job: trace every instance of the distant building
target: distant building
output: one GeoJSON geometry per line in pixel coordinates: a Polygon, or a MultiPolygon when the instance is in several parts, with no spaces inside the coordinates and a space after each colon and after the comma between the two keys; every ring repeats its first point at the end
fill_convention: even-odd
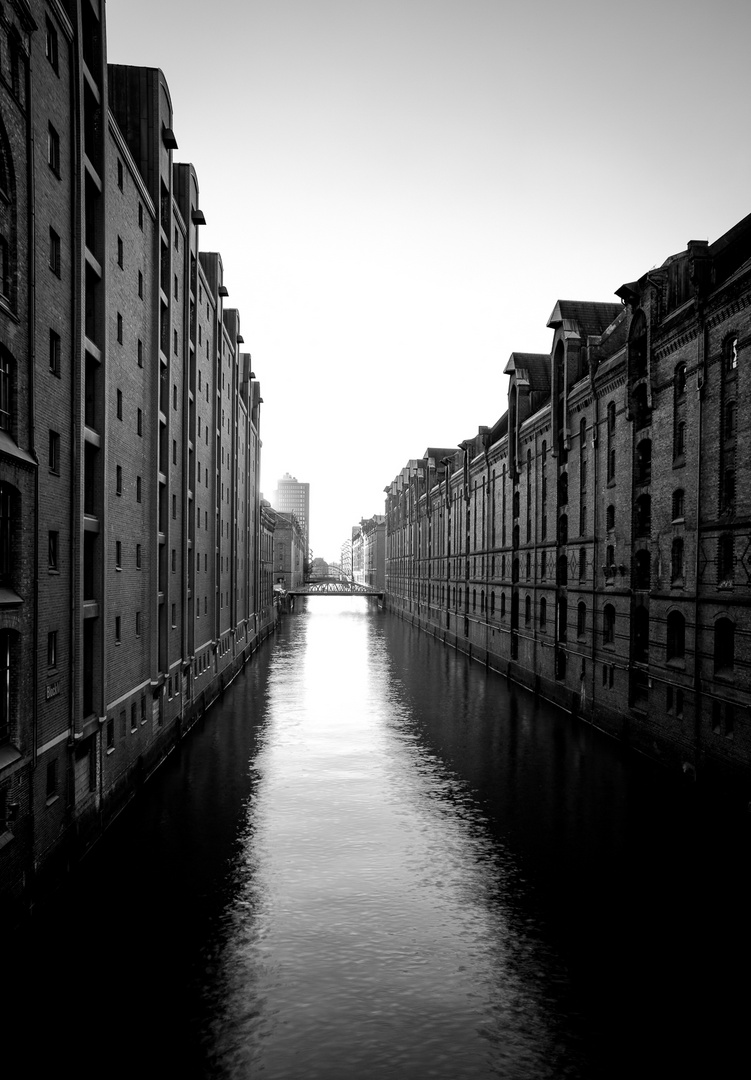
{"type": "Polygon", "coordinates": [[[348,579],[352,578],[352,543],[351,538],[344,541],[341,546],[340,553],[340,566],[342,575],[348,579]]]}
{"type": "Polygon", "coordinates": [[[310,541],[310,483],[302,483],[288,473],[287,473],[278,481],[272,502],[275,510],[284,513],[294,513],[305,538],[305,553],[307,558],[310,541]]]}
{"type": "Polygon", "coordinates": [[[353,527],[351,543],[354,581],[382,592],[385,587],[386,539],[386,515],[376,515],[371,518],[362,520],[359,526],[353,527]]]}
{"type": "Polygon", "coordinates": [[[274,584],[283,586],[286,591],[303,584],[306,554],[305,539],[301,526],[294,514],[277,512],[274,536],[274,584]]]}
{"type": "Polygon", "coordinates": [[[319,557],[312,560],[310,573],[312,578],[324,578],[329,576],[329,565],[323,558],[319,557]]]}

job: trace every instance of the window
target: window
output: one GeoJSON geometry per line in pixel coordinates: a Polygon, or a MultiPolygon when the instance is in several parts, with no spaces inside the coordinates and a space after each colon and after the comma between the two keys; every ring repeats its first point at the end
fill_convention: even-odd
{"type": "Polygon", "coordinates": [[[717,560],[717,579],[719,587],[727,587],[732,585],[734,568],[734,542],[732,533],[722,533],[718,539],[717,560]]]}
{"type": "Polygon", "coordinates": [[[138,276],[138,294],[139,298],[143,299],[144,293],[144,284],[143,273],[139,269],[138,276]]]}
{"type": "Polygon", "coordinates": [[[179,298],[178,291],[179,293],[178,282],[178,277],[176,273],[174,276],[174,297],[177,301],[179,298]]]}
{"type": "Polygon", "coordinates": [[[735,471],[734,467],[729,467],[724,470],[722,477],[721,502],[721,511],[724,513],[729,513],[733,511],[735,507],[735,471]]]}
{"type": "Polygon", "coordinates": [[[528,625],[531,623],[531,598],[529,594],[525,598],[525,624],[528,625]]]}
{"type": "Polygon", "coordinates": [[[117,184],[118,188],[122,191],[124,186],[124,172],[122,159],[118,158],[117,161],[117,184]]]}
{"type": "Polygon", "coordinates": [[[137,363],[140,368],[143,368],[143,344],[140,338],[137,342],[137,363]]]}
{"type": "Polygon", "coordinates": [[[176,550],[174,547],[171,551],[171,569],[172,573],[175,573],[177,568],[176,559],[176,550]]]}
{"type": "Polygon", "coordinates": [[[143,413],[141,408],[137,408],[137,434],[142,437],[143,431],[143,413]]]}
{"type": "Polygon", "coordinates": [[[142,479],[139,475],[136,478],[136,501],[141,504],[142,498],[142,479]]]}
{"type": "Polygon", "coordinates": [[[685,457],[686,443],[686,423],[683,419],[676,423],[675,429],[674,458],[679,459],[685,457]]]}
{"type": "Polygon", "coordinates": [[[737,404],[735,400],[730,400],[725,404],[724,423],[724,438],[726,442],[735,439],[737,427],[737,404]]]}
{"type": "Polygon", "coordinates": [[[685,363],[681,363],[676,367],[674,375],[674,390],[676,402],[685,397],[686,391],[686,367],[685,363]]]}
{"type": "Polygon", "coordinates": [[[117,259],[118,265],[122,270],[124,267],[124,245],[122,237],[118,236],[117,239],[117,259]]]}
{"type": "Polygon", "coordinates": [[[61,243],[59,234],[50,226],[49,233],[49,265],[51,270],[59,277],[61,273],[61,243]]]}
{"type": "Polygon", "coordinates": [[[668,614],[667,621],[667,660],[683,660],[685,656],[685,620],[682,614],[676,611],[673,611],[668,614]]]}
{"type": "Polygon", "coordinates": [[[117,418],[122,421],[123,418],[123,397],[121,389],[117,389],[116,394],[116,400],[117,418]]]}
{"type": "Polygon", "coordinates": [[[174,439],[172,445],[173,455],[172,453],[173,460],[173,464],[176,465],[177,463],[177,443],[174,439]]]}
{"type": "Polygon", "coordinates": [[[139,200],[138,207],[138,225],[141,230],[143,230],[144,224],[143,204],[139,200]]]}
{"type": "Polygon", "coordinates": [[[60,143],[59,134],[51,122],[48,126],[48,140],[47,144],[48,160],[49,166],[56,175],[60,176],[60,143]]]}
{"type": "Polygon", "coordinates": [[[579,550],[579,571],[578,576],[580,581],[584,581],[586,577],[586,549],[582,547],[579,550]]]}
{"type": "Polygon", "coordinates": [[[61,341],[60,337],[54,330],[50,329],[49,336],[49,367],[51,373],[59,377],[60,375],[61,349],[61,341]]]}
{"type": "Polygon", "coordinates": [[[579,602],[577,609],[577,636],[580,638],[584,637],[586,632],[586,606],[584,602],[579,602]]]}
{"type": "Polygon", "coordinates": [[[734,336],[728,339],[725,343],[723,351],[723,372],[726,377],[732,376],[737,372],[738,359],[737,355],[738,345],[738,338],[734,336]]]}
{"type": "Polygon", "coordinates": [[[115,739],[114,722],[114,717],[109,717],[107,723],[107,750],[110,751],[114,750],[115,739]]]}
{"type": "Polygon", "coordinates": [[[121,644],[121,618],[119,615],[115,617],[115,640],[116,644],[121,644]]]}
{"type": "Polygon", "coordinates": [[[55,73],[59,75],[58,36],[55,28],[47,17],[46,21],[45,54],[47,59],[55,73]]]}
{"type": "Polygon", "coordinates": [[[178,347],[178,331],[174,329],[173,334],[173,350],[175,355],[177,355],[179,350],[178,347]]]}
{"type": "Polygon", "coordinates": [[[118,312],[116,318],[116,329],[117,339],[118,343],[123,344],[123,319],[122,314],[118,312]]]}
{"type": "Polygon", "coordinates": [[[177,517],[177,503],[176,494],[172,494],[172,517],[175,521],[177,517]]]}
{"type": "Polygon", "coordinates": [[[141,612],[136,610],[135,615],[135,633],[138,638],[141,634],[141,612]]]}
{"type": "Polygon", "coordinates": [[[142,548],[139,542],[136,546],[136,568],[140,570],[141,568],[142,548]]]}
{"type": "Polygon", "coordinates": [[[609,604],[605,606],[603,614],[603,640],[605,644],[613,645],[615,641],[615,608],[609,604]]]}
{"type": "Polygon", "coordinates": [[[135,702],[131,704],[131,732],[135,731],[137,728],[137,708],[135,702]]]}
{"type": "Polygon", "coordinates": [[[12,394],[13,372],[13,361],[9,352],[0,345],[0,429],[10,433],[12,428],[12,394]]]}
{"type": "Polygon", "coordinates": [[[684,543],[682,538],[678,537],[673,539],[671,549],[671,583],[676,584],[682,584],[684,573],[684,543]]]}
{"type": "Polygon", "coordinates": [[[118,465],[116,467],[116,494],[121,496],[123,488],[122,485],[122,466],[118,465]]]}
{"type": "Polygon", "coordinates": [[[735,637],[735,629],[734,624],[728,617],[720,617],[715,624],[714,653],[714,673],[730,677],[734,669],[735,637]]]}
{"type": "Polygon", "coordinates": [[[547,605],[546,598],[542,597],[539,604],[539,624],[540,630],[546,630],[546,609],[547,605]]]}
{"type": "Polygon", "coordinates": [[[52,631],[48,633],[48,643],[47,658],[48,668],[52,669],[57,666],[57,631],[52,631]]]}
{"type": "Polygon", "coordinates": [[[52,473],[59,474],[60,470],[60,434],[50,429],[49,434],[49,468],[52,473]]]}
{"type": "Polygon", "coordinates": [[[115,546],[115,564],[117,569],[122,569],[122,544],[120,540],[117,540],[115,546]]]}
{"type": "Polygon", "coordinates": [[[171,606],[171,622],[172,628],[176,628],[176,605],[174,602],[171,606]]]}
{"type": "Polygon", "coordinates": [[[677,489],[673,492],[672,499],[672,519],[675,521],[684,519],[685,513],[685,498],[683,489],[677,489]]]}
{"type": "Polygon", "coordinates": [[[177,385],[173,383],[173,410],[177,410],[178,404],[177,406],[178,398],[177,389],[177,385]]]}
{"type": "Polygon", "coordinates": [[[49,570],[55,571],[59,570],[59,531],[49,531],[48,536],[48,566],[49,570]]]}

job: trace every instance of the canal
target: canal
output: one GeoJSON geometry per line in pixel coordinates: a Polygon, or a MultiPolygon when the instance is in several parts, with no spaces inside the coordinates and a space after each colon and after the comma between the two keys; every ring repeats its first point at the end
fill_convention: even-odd
{"type": "Polygon", "coordinates": [[[747,1024],[749,821],[726,807],[705,805],[700,792],[395,618],[364,599],[324,597],[303,601],[152,780],[70,881],[3,950],[4,1038],[33,1076],[68,1065],[77,1075],[349,1080],[392,1078],[587,1078],[716,1075],[747,1024]]]}

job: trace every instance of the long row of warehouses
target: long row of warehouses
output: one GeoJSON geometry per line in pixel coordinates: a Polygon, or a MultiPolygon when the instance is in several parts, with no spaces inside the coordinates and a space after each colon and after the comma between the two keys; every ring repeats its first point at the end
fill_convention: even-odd
{"type": "Polygon", "coordinates": [[[221,257],[199,249],[199,231],[204,219],[193,167],[176,163],[170,92],[160,71],[107,65],[103,1],[12,0],[0,12],[0,501],[0,894],[12,906],[33,896],[38,881],[88,844],[256,647],[273,625],[271,516],[261,514],[258,482],[260,390],[243,347],[238,311],[228,308],[221,257]]]}
{"type": "Polygon", "coordinates": [[[751,325],[751,215],[713,243],[695,242],[640,278],[617,289],[618,303],[558,301],[548,322],[554,336],[550,354],[513,353],[508,362],[508,407],[498,421],[452,448],[431,448],[405,466],[387,490],[386,603],[401,615],[652,756],[689,773],[734,772],[748,778],[751,771],[751,325]]]}

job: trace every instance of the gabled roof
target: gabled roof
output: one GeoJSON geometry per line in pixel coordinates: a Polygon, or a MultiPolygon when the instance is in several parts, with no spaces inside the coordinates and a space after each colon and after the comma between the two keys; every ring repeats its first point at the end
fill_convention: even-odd
{"type": "Polygon", "coordinates": [[[550,393],[550,354],[523,353],[513,352],[504,370],[505,375],[515,373],[519,380],[527,382],[531,391],[550,393]]]}
{"type": "Polygon", "coordinates": [[[621,304],[609,302],[573,301],[559,300],[556,305],[547,323],[548,327],[555,329],[561,327],[565,330],[570,331],[578,330],[581,337],[598,336],[616,319],[621,310],[621,304]]]}

